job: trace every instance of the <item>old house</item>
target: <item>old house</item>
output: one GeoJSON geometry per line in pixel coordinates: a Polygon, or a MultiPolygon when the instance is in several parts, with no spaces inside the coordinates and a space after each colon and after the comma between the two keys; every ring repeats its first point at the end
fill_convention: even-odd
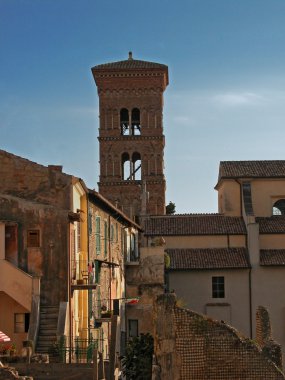
{"type": "Polygon", "coordinates": [[[79,180],[61,172],[61,167],[57,166],[44,167],[35,163],[1,150],[0,155],[0,189],[1,205],[0,210],[1,234],[1,326],[20,349],[22,341],[28,339],[36,341],[37,334],[37,350],[46,350],[55,337],[60,303],[68,301],[68,262],[69,248],[68,243],[70,221],[69,213],[74,211],[72,205],[72,189],[79,180]],[[48,322],[53,333],[51,338],[45,331],[44,322],[47,314],[52,315],[48,322]]]}
{"type": "Polygon", "coordinates": [[[84,362],[92,359],[92,349],[96,347],[103,355],[103,359],[115,366],[115,353],[120,354],[125,341],[127,325],[125,314],[126,304],[125,263],[138,260],[138,225],[96,191],[87,189],[83,181],[75,177],[65,174],[59,166],[43,166],[4,151],[0,151],[0,176],[1,180],[0,197],[0,265],[1,329],[5,331],[20,351],[23,340],[30,340],[34,342],[36,352],[53,354],[56,342],[61,341],[62,359],[84,362]]]}

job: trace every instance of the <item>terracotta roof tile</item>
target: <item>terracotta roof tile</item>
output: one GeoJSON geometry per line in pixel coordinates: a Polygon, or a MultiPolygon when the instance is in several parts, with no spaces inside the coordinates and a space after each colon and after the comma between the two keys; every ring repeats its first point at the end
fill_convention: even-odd
{"type": "Polygon", "coordinates": [[[260,265],[265,266],[285,266],[285,249],[276,249],[272,250],[260,250],[260,265]]]}
{"type": "Polygon", "coordinates": [[[278,216],[276,215],[269,217],[256,217],[256,222],[259,223],[259,230],[260,234],[280,234],[284,233],[285,235],[285,216],[283,215],[278,216]]]}
{"type": "Polygon", "coordinates": [[[140,60],[131,59],[127,59],[127,60],[120,61],[107,63],[98,65],[93,67],[92,70],[103,70],[101,71],[108,70],[123,70],[150,69],[160,69],[166,70],[168,69],[166,65],[158,63],[140,60]]]}
{"type": "Polygon", "coordinates": [[[281,177],[285,177],[285,160],[268,160],[270,161],[262,160],[256,161],[221,161],[219,169],[219,181],[223,178],[271,178],[275,177],[279,178],[281,177]]]}
{"type": "Polygon", "coordinates": [[[145,235],[150,236],[174,236],[197,235],[222,235],[226,234],[237,235],[242,235],[246,234],[246,229],[242,217],[233,217],[216,214],[187,214],[189,215],[173,216],[153,216],[148,219],[146,219],[144,227],[145,235]]]}
{"type": "Polygon", "coordinates": [[[237,268],[249,268],[248,255],[246,248],[207,248],[203,249],[168,249],[167,252],[170,257],[170,270],[181,270],[186,269],[190,270],[199,269],[214,269],[237,268]]]}

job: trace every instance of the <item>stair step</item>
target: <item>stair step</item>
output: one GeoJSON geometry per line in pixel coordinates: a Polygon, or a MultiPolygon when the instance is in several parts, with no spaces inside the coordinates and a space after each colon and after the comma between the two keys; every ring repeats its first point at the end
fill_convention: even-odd
{"type": "Polygon", "coordinates": [[[57,319],[58,317],[58,313],[42,313],[42,311],[40,314],[40,318],[44,320],[47,319],[57,319]]]}
{"type": "Polygon", "coordinates": [[[48,336],[46,335],[50,336],[53,335],[51,336],[56,336],[56,329],[52,328],[54,329],[40,329],[39,334],[39,336],[48,336]]]}

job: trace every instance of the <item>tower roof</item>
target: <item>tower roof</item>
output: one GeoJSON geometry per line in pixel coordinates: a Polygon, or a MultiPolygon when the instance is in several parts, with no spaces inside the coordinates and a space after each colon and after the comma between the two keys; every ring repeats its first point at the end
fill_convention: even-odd
{"type": "Polygon", "coordinates": [[[112,62],[101,64],[95,66],[91,68],[94,78],[96,73],[112,72],[116,72],[121,71],[119,72],[148,71],[164,71],[166,75],[166,84],[168,84],[168,66],[163,64],[148,61],[133,59],[132,52],[129,52],[129,56],[128,59],[120,61],[112,62]]]}
{"type": "Polygon", "coordinates": [[[126,70],[141,69],[158,69],[167,70],[168,68],[166,65],[158,63],[147,61],[133,59],[132,54],[132,52],[129,52],[129,58],[126,60],[119,61],[102,64],[97,65],[92,68],[92,70],[117,70],[128,69],[126,70]]]}

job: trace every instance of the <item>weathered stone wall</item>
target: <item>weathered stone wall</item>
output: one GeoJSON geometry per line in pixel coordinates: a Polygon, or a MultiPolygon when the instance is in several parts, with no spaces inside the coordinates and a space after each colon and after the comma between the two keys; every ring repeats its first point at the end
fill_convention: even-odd
{"type": "Polygon", "coordinates": [[[261,348],[263,353],[271,360],[280,368],[282,368],[282,356],[281,345],[277,344],[272,338],[271,333],[271,324],[269,314],[266,308],[259,306],[256,313],[256,340],[261,348]]]}
{"type": "Polygon", "coordinates": [[[135,305],[131,305],[127,306],[127,319],[137,319],[139,326],[139,333],[149,333],[153,334],[153,304],[156,297],[164,292],[164,247],[157,247],[141,248],[140,253],[140,261],[135,265],[128,265],[126,269],[126,294],[127,298],[139,297],[139,302],[135,305]]]}
{"type": "Polygon", "coordinates": [[[68,267],[67,260],[68,254],[67,250],[68,218],[68,210],[61,210],[55,207],[29,201],[12,196],[0,194],[0,220],[14,222],[17,226],[17,250],[14,252],[17,257],[9,258],[13,261],[18,263],[18,267],[28,273],[34,275],[41,276],[41,300],[42,304],[58,305],[60,301],[67,301],[67,289],[68,267]],[[40,238],[40,243],[39,247],[27,247],[27,230],[34,229],[39,230],[40,238]]]}
{"type": "Polygon", "coordinates": [[[176,307],[176,298],[174,294],[158,296],[155,312],[155,353],[157,361],[161,368],[160,379],[167,380],[202,380],[206,379],[213,380],[236,380],[240,379],[251,380],[257,380],[285,379],[283,373],[262,352],[254,342],[239,335],[237,331],[224,323],[218,322],[189,310],[176,307]]]}
{"type": "Polygon", "coordinates": [[[72,180],[71,176],[61,172],[62,167],[53,165],[46,167],[17,156],[2,150],[0,150],[0,193],[13,195],[21,198],[45,204],[48,204],[67,209],[70,207],[70,198],[69,187],[72,180]]]}

